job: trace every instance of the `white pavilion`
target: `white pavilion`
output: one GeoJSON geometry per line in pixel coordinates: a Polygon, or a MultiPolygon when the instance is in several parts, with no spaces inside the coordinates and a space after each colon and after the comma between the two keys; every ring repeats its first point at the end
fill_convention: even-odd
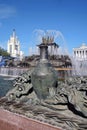
{"type": "Polygon", "coordinates": [[[87,60],[87,47],[85,43],[83,43],[81,47],[77,48],[73,48],[73,57],[78,60],[83,61],[83,60],[87,60]]]}
{"type": "Polygon", "coordinates": [[[13,29],[13,34],[11,35],[9,41],[8,39],[7,47],[7,51],[12,57],[17,58],[21,60],[23,57],[23,53],[24,52],[20,51],[20,42],[17,37],[16,34],[15,29],[13,29]]]}

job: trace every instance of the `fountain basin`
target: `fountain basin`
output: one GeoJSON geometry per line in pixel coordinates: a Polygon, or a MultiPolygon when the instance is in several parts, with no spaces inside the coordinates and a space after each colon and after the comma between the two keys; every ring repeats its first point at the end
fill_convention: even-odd
{"type": "Polygon", "coordinates": [[[54,126],[50,125],[49,124],[40,122],[41,121],[37,121],[34,119],[28,118],[22,115],[17,114],[4,109],[0,108],[0,130],[61,130],[61,129],[54,126]]]}

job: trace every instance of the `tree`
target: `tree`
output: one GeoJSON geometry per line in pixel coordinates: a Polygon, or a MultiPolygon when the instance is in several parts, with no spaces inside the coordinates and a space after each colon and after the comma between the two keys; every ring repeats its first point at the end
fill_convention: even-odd
{"type": "Polygon", "coordinates": [[[3,56],[10,56],[10,54],[4,49],[0,47],[0,55],[3,56]]]}

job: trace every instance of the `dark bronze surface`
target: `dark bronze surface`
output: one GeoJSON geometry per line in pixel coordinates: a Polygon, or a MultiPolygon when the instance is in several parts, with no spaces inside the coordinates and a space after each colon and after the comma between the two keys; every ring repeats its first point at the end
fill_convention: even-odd
{"type": "Polygon", "coordinates": [[[57,73],[51,65],[48,60],[48,46],[44,44],[40,44],[42,45],[39,45],[40,51],[40,60],[39,62],[32,73],[31,78],[32,83],[34,90],[36,93],[39,99],[45,99],[50,96],[54,96],[56,94],[57,90],[56,91],[58,77],[57,73]]]}

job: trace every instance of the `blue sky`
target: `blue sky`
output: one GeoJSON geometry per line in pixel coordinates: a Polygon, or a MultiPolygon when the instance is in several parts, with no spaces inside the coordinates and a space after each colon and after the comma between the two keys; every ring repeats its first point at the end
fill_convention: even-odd
{"type": "Polygon", "coordinates": [[[16,33],[20,41],[21,45],[21,50],[25,52],[24,53],[25,55],[29,55],[29,48],[32,47],[36,46],[37,42],[38,42],[37,38],[41,32],[47,32],[47,30],[52,30],[62,36],[59,36],[59,41],[57,36],[57,41],[59,45],[63,48],[67,48],[69,53],[72,54],[72,49],[75,47],[80,47],[83,42],[85,42],[87,46],[87,0],[0,0],[0,46],[5,48],[6,50],[7,46],[7,40],[8,42],[10,36],[14,28],[16,31],[16,33]],[[63,41],[62,39],[63,37],[63,41]]]}

